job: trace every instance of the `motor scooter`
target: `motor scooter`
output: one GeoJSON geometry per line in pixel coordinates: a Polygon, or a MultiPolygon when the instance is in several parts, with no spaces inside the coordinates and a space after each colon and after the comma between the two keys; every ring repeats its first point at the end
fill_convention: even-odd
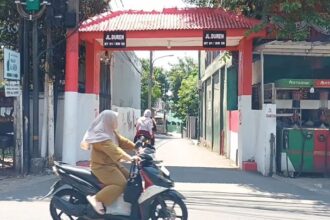
{"type": "Polygon", "coordinates": [[[49,192],[45,197],[51,196],[50,207],[50,214],[54,220],[71,219],[77,219],[81,220],[86,219],[131,220],[135,220],[178,219],[187,220],[188,216],[187,208],[184,202],[184,196],[174,189],[174,182],[170,176],[170,172],[162,165],[162,161],[155,160],[154,155],[155,151],[153,147],[145,142],[142,136],[137,144],[137,155],[142,159],[139,161],[132,161],[130,169],[130,177],[128,185],[132,186],[133,191],[126,190],[114,203],[109,206],[105,207],[106,214],[100,216],[87,201],[86,196],[95,194],[104,187],[92,173],[90,169],[74,166],[59,162],[54,162],[53,170],[55,174],[59,176],[59,180],[52,186],[49,192]]]}

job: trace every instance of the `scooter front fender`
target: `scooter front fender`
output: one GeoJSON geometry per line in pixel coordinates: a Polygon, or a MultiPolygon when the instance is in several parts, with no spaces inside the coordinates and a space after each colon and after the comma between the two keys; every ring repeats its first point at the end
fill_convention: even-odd
{"type": "MultiPolygon", "coordinates": [[[[47,195],[44,196],[40,199],[44,199],[53,195],[61,188],[63,187],[61,186],[67,185],[61,180],[56,181],[50,188],[50,190],[47,194],[47,195]]],[[[69,186],[66,188],[70,188],[69,186]]]]}
{"type": "Polygon", "coordinates": [[[148,220],[149,218],[151,204],[153,203],[156,197],[163,194],[167,194],[173,196],[178,197],[183,200],[186,198],[183,195],[177,191],[172,189],[168,189],[168,190],[162,192],[155,195],[154,195],[141,203],[140,204],[141,216],[141,220],[148,220]]]}
{"type": "Polygon", "coordinates": [[[180,199],[185,200],[186,199],[182,194],[175,190],[169,190],[165,192],[169,193],[168,194],[179,197],[180,199]]]}

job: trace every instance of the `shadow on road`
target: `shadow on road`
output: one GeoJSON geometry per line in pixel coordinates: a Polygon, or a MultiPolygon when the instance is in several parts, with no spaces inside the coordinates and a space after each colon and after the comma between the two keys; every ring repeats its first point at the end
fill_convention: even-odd
{"type": "MultiPolygon", "coordinates": [[[[257,173],[249,173],[237,169],[227,168],[215,168],[193,167],[184,167],[168,166],[169,171],[171,172],[171,176],[176,183],[209,184],[235,184],[250,189],[255,192],[260,192],[263,194],[254,194],[254,196],[265,197],[265,193],[269,198],[280,199],[287,199],[318,200],[322,199],[322,203],[327,204],[330,208],[330,198],[297,187],[274,179],[270,177],[265,177],[257,173]]],[[[201,189],[196,192],[202,195],[205,193],[204,198],[209,198],[210,194],[218,192],[206,192],[201,189]]],[[[238,200],[251,196],[248,194],[239,194],[235,193],[236,199],[238,200]]],[[[190,196],[192,193],[187,191],[190,196]]],[[[220,193],[224,195],[226,193],[220,193]]]]}
{"type": "Polygon", "coordinates": [[[16,201],[20,202],[27,201],[34,201],[39,200],[48,193],[52,185],[57,179],[57,177],[53,175],[46,175],[44,176],[39,176],[35,177],[31,176],[27,179],[21,178],[16,178],[12,179],[4,180],[0,183],[0,201],[16,201]]]}
{"type": "MultiPolygon", "coordinates": [[[[238,216],[251,217],[258,217],[258,219],[278,219],[276,218],[270,218],[271,212],[280,215],[285,213],[290,214],[296,214],[309,216],[313,219],[319,217],[330,217],[329,203],[317,201],[303,203],[299,198],[291,198],[288,194],[280,196],[258,195],[251,193],[232,193],[212,191],[197,191],[199,192],[193,191],[183,191],[183,193],[186,197],[186,203],[190,210],[208,211],[209,213],[221,210],[221,212],[227,212],[233,215],[237,214],[238,216]],[[282,201],[289,199],[291,201],[282,201]]],[[[291,218],[287,216],[283,219],[300,219],[297,217],[291,218]]]]}

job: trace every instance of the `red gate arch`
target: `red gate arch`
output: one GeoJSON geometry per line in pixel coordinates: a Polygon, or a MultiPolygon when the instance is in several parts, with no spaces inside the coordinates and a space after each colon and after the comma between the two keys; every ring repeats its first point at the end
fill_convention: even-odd
{"type": "MultiPolygon", "coordinates": [[[[260,21],[232,13],[220,8],[186,8],[182,9],[174,8],[170,8],[159,11],[136,11],[132,10],[111,12],[106,12],[90,18],[82,23],[78,31],[69,33],[67,37],[66,60],[65,92],[69,98],[65,97],[64,121],[70,121],[71,124],[64,125],[63,146],[77,146],[77,141],[73,142],[70,130],[74,128],[72,124],[78,123],[77,118],[72,122],[71,117],[77,109],[69,107],[71,105],[79,105],[76,97],[71,94],[78,93],[79,51],[79,45],[83,43],[86,45],[86,93],[99,95],[100,90],[99,86],[100,76],[100,53],[107,50],[114,51],[155,50],[220,50],[239,51],[239,73],[238,92],[239,96],[252,95],[252,62],[253,38],[265,37],[266,33],[265,30],[247,35],[245,34],[252,28],[260,22],[260,21]],[[204,31],[222,31],[226,33],[226,47],[222,48],[207,48],[203,46],[203,37],[204,31]],[[104,33],[110,31],[120,31],[125,33],[126,37],[126,42],[125,47],[119,48],[104,48],[103,43],[104,33]]],[[[65,152],[63,150],[63,155],[72,153],[70,150],[65,152]]]]}

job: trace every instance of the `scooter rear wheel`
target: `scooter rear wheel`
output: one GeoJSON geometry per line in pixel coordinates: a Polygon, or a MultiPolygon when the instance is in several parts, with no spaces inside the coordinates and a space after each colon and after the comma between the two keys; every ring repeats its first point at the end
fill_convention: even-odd
{"type": "Polygon", "coordinates": [[[182,199],[174,195],[166,194],[162,194],[155,199],[150,210],[150,218],[153,220],[175,220],[177,219],[186,220],[188,219],[188,215],[187,208],[185,204],[182,200],[182,199]]]}
{"type": "MultiPolygon", "coordinates": [[[[53,195],[73,204],[86,204],[87,202],[86,198],[82,195],[76,191],[71,189],[64,189],[60,191],[59,191],[53,195]]],[[[81,217],[71,216],[65,213],[61,210],[60,210],[55,207],[53,199],[52,199],[50,203],[50,213],[53,220],[83,220],[81,217]]]]}

